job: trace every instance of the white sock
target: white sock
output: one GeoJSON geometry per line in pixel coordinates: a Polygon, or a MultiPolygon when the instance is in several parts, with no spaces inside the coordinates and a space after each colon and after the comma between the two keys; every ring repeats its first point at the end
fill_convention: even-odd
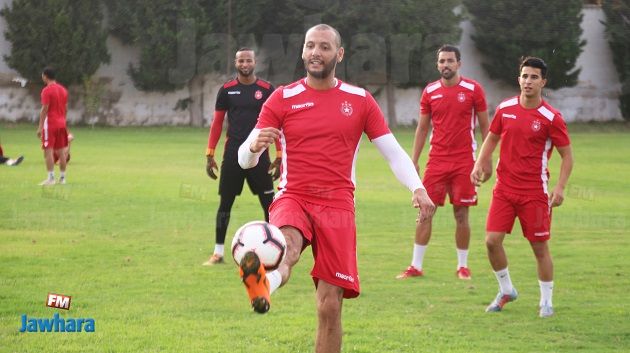
{"type": "Polygon", "coordinates": [[[495,271],[495,275],[499,283],[501,293],[504,294],[511,294],[513,290],[513,286],[509,273],[507,266],[504,270],[495,271]]]}
{"type": "Polygon", "coordinates": [[[272,293],[279,288],[282,282],[282,277],[279,271],[275,270],[266,274],[269,284],[270,294],[272,293]]]}
{"type": "Polygon", "coordinates": [[[219,256],[224,256],[224,244],[215,244],[214,254],[221,255],[219,256]]]}
{"type": "Polygon", "coordinates": [[[65,179],[65,172],[60,172],[60,179],[65,179]]]}
{"type": "Polygon", "coordinates": [[[464,250],[460,249],[455,249],[457,250],[458,264],[458,269],[462,267],[468,267],[467,265],[468,249],[464,250]]]}
{"type": "Polygon", "coordinates": [[[548,306],[552,306],[553,285],[553,281],[547,282],[539,281],[541,295],[540,300],[540,306],[546,305],[548,306]]]}
{"type": "Polygon", "coordinates": [[[54,178],[54,171],[49,171],[48,174],[48,179],[50,180],[54,180],[55,176],[54,178]]]}
{"type": "Polygon", "coordinates": [[[422,270],[423,263],[423,259],[428,245],[422,245],[414,244],[413,255],[413,257],[411,265],[418,270],[422,270]]]}

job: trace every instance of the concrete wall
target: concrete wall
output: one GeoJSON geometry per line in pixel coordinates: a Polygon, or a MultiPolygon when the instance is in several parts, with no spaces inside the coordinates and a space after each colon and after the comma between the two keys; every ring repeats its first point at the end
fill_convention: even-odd
{"type": "MultiPolygon", "coordinates": [[[[139,52],[111,37],[107,41],[111,62],[100,67],[93,80],[99,83],[101,99],[97,113],[87,113],[84,107],[81,87],[70,88],[72,98],[67,116],[70,123],[102,123],[110,125],[186,125],[190,123],[190,112],[175,109],[177,102],[190,96],[187,88],[167,94],[142,92],[136,89],[127,74],[128,64],[137,62],[139,52]]],[[[621,119],[618,98],[621,86],[612,61],[612,55],[604,36],[604,27],[601,23],[604,19],[603,11],[597,7],[584,7],[583,37],[588,42],[576,63],[581,70],[578,86],[554,91],[546,90],[547,99],[562,112],[567,121],[616,120],[621,119]]],[[[20,75],[8,67],[0,56],[0,121],[34,121],[38,118],[40,82],[29,82],[24,88],[12,79],[20,75]]],[[[492,110],[504,98],[519,93],[515,78],[514,85],[506,85],[490,79],[479,64],[483,58],[470,39],[474,29],[468,20],[461,23],[463,33],[460,45],[463,63],[462,74],[478,81],[485,87],[489,104],[492,110]]],[[[396,90],[396,113],[399,124],[404,125],[415,124],[419,113],[419,101],[420,89],[396,90]]],[[[225,76],[205,76],[203,114],[207,125],[212,115],[216,91],[221,83],[225,81],[225,76]]],[[[9,53],[10,45],[3,36],[7,25],[0,17],[0,55],[9,53]]],[[[387,111],[386,95],[382,94],[377,98],[383,110],[387,111]]],[[[0,7],[10,4],[11,0],[0,0],[0,7]]]]}

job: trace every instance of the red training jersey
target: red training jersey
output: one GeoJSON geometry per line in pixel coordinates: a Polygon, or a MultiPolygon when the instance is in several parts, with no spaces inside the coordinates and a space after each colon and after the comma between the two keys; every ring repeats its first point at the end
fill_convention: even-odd
{"type": "Polygon", "coordinates": [[[497,188],[519,194],[531,195],[548,194],[547,186],[549,177],[548,162],[554,146],[562,147],[571,144],[566,125],[561,114],[544,100],[537,108],[527,109],[520,105],[520,97],[516,96],[502,102],[497,108],[489,131],[501,137],[500,156],[497,166],[497,188]]]}
{"type": "Polygon", "coordinates": [[[433,128],[430,139],[429,158],[449,157],[451,162],[453,158],[466,161],[475,159],[476,143],[474,132],[476,121],[476,114],[488,110],[484,91],[481,85],[475,81],[462,76],[458,84],[447,88],[439,80],[427,85],[422,93],[420,104],[422,114],[430,114],[433,128]]]}
{"type": "Polygon", "coordinates": [[[41,90],[41,105],[48,105],[48,109],[46,121],[48,128],[66,128],[66,120],[67,98],[68,96],[67,91],[63,86],[55,82],[49,84],[41,90]]]}
{"type": "Polygon", "coordinates": [[[307,201],[318,204],[354,211],[355,167],[361,136],[364,131],[370,140],[391,133],[377,103],[368,91],[337,80],[335,87],[327,90],[315,90],[306,85],[306,80],[302,79],[287,86],[277,88],[263,106],[256,128],[274,127],[281,130],[282,158],[282,172],[276,199],[285,195],[296,195],[307,201]]]}

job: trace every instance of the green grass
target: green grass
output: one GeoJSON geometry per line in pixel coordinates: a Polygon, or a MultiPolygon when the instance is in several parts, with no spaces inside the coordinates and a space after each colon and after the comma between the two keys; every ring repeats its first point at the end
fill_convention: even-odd
{"type": "MultiPolygon", "coordinates": [[[[177,128],[72,128],[75,137],[67,185],[44,189],[36,185],[46,176],[34,126],[0,125],[0,136],[6,155],[25,154],[25,162],[17,168],[0,167],[0,352],[312,352],[316,324],[314,291],[309,272],[313,261],[307,249],[289,284],[273,295],[272,310],[266,315],[256,315],[249,307],[234,263],[207,269],[199,265],[210,255],[214,241],[214,217],[218,205],[217,184],[204,174],[207,129],[177,128]],[[72,295],[71,311],[59,311],[62,317],[95,318],[95,333],[19,333],[21,315],[50,318],[58,311],[44,306],[47,292],[72,295]]],[[[452,213],[450,208],[440,209],[435,218],[433,238],[425,261],[426,278],[398,282],[393,277],[410,263],[416,212],[410,205],[410,193],[399,185],[374,147],[364,141],[358,162],[357,218],[362,296],[344,302],[343,352],[588,352],[629,351],[630,343],[628,256],[630,219],[630,184],[630,129],[622,123],[616,127],[570,126],[576,162],[564,205],[554,212],[552,246],[556,269],[554,302],[557,316],[543,321],[536,316],[539,292],[533,255],[519,228],[506,241],[511,273],[521,297],[500,314],[486,314],[483,310],[496,293],[497,285],[485,255],[483,232],[491,185],[480,188],[480,206],[471,210],[472,239],[470,261],[474,279],[469,283],[456,279],[452,213]]],[[[257,201],[246,189],[235,205],[227,241],[240,224],[263,217],[257,201]]],[[[413,131],[401,130],[395,134],[406,149],[411,149],[413,131]]],[[[552,157],[552,178],[558,174],[558,154],[552,157]]]]}

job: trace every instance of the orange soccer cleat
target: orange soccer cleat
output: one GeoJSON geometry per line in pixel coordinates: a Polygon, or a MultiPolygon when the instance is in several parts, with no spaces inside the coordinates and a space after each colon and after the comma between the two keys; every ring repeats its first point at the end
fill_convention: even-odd
{"type": "Polygon", "coordinates": [[[456,275],[457,275],[459,279],[466,280],[471,280],[471,273],[468,267],[461,267],[457,270],[456,275]]]}
{"type": "Polygon", "coordinates": [[[266,271],[257,254],[253,251],[249,251],[242,257],[240,264],[240,275],[248,293],[253,309],[257,312],[263,314],[267,312],[270,308],[270,301],[269,282],[266,276],[266,271]]]}

